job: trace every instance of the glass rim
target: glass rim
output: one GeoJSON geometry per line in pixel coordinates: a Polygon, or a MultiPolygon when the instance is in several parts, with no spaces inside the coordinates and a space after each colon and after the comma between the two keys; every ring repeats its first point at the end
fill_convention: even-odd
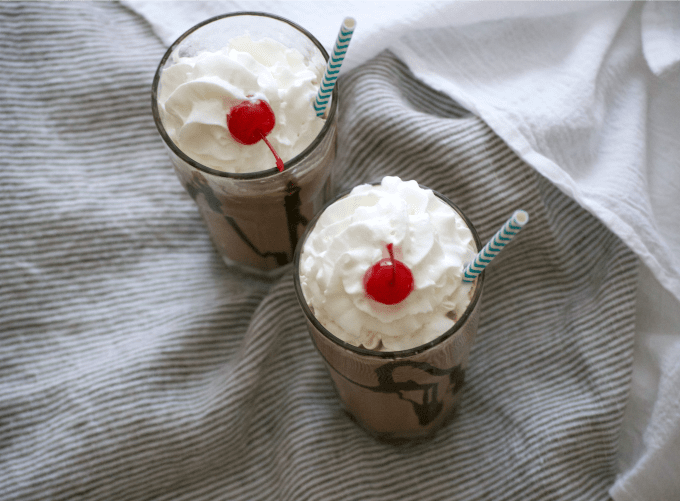
{"type": "MultiPolygon", "coordinates": [[[[379,359],[395,359],[413,356],[424,352],[440,344],[455,335],[463,326],[479,303],[484,283],[485,271],[480,274],[474,282],[475,286],[474,293],[463,314],[456,321],[452,327],[428,343],[404,350],[392,351],[382,351],[372,350],[355,346],[344,341],[333,334],[322,324],[310,310],[301,287],[299,269],[299,264],[303,246],[309,234],[313,229],[321,214],[331,205],[350,193],[351,189],[341,193],[323,207],[309,223],[298,243],[294,254],[293,263],[294,275],[293,279],[297,299],[306,317],[323,336],[340,347],[357,354],[379,359]]],[[[447,197],[435,190],[419,184],[421,188],[432,191],[437,197],[452,208],[461,216],[471,232],[478,250],[482,248],[481,240],[473,224],[463,211],[447,197]]],[[[369,184],[381,184],[377,182],[369,184]]]]}
{"type": "Polygon", "coordinates": [[[283,17],[269,13],[254,11],[239,11],[211,17],[193,26],[177,38],[166,51],[157,68],[152,83],[151,102],[154,121],[160,135],[172,152],[190,166],[209,174],[219,177],[231,178],[237,180],[244,180],[261,179],[286,173],[305,160],[312,152],[325,138],[331,129],[336,112],[338,96],[338,81],[334,86],[324,125],[312,142],[301,152],[291,159],[284,163],[284,170],[280,171],[274,166],[268,169],[253,172],[237,173],[219,170],[203,164],[195,160],[182,151],[169,136],[161,120],[158,105],[158,88],[163,67],[177,46],[189,36],[206,25],[226,18],[242,16],[265,17],[280,21],[294,28],[306,36],[319,50],[327,63],[329,55],[321,43],[307,30],[301,26],[283,17]]]}

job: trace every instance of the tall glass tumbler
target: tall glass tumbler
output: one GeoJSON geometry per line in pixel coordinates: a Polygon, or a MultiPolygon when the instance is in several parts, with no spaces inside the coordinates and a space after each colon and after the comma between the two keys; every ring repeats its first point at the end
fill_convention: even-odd
{"type": "MultiPolygon", "coordinates": [[[[371,434],[382,440],[391,441],[422,439],[431,436],[447,422],[458,406],[470,352],[477,331],[484,279],[484,271],[474,282],[467,308],[453,326],[431,342],[404,351],[376,351],[354,346],[341,340],[320,323],[307,303],[302,290],[299,273],[300,259],[305,241],[317,221],[318,215],[308,227],[297,248],[294,263],[294,280],[296,295],[305,316],[312,341],[324,360],[336,388],[341,405],[354,420],[371,434]]],[[[478,251],[482,246],[479,236],[471,222],[459,208],[441,194],[433,192],[461,216],[471,231],[478,251]]]]}
{"type": "Polygon", "coordinates": [[[298,51],[323,69],[328,59],[328,54],[318,40],[303,28],[281,17],[257,12],[238,12],[209,19],[191,28],[172,44],[161,60],[152,83],[152,111],[157,128],[169,152],[170,159],[181,183],[196,203],[213,242],[226,264],[252,274],[266,277],[277,276],[291,263],[298,241],[309,222],[328,200],[332,191],[332,167],[336,151],[336,139],[338,90],[334,89],[322,129],[313,141],[297,156],[285,162],[285,169],[281,172],[273,165],[267,170],[245,173],[232,173],[214,169],[191,158],[178,147],[169,136],[163,123],[158,104],[162,70],[173,64],[171,55],[192,56],[206,50],[214,51],[226,46],[231,39],[248,33],[253,40],[270,38],[298,51]]]}

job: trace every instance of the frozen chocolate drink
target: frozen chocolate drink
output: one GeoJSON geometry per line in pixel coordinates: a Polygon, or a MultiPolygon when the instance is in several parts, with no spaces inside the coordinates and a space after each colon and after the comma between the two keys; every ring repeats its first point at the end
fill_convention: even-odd
{"type": "Polygon", "coordinates": [[[298,241],[308,223],[327,201],[331,190],[331,167],[335,156],[337,89],[333,93],[324,116],[317,116],[313,106],[328,58],[326,51],[310,33],[288,20],[267,14],[242,12],[212,18],[190,29],[169,48],[159,64],[152,86],[152,108],[155,121],[180,181],[197,205],[216,247],[227,264],[261,275],[276,275],[291,261],[298,241]]]}
{"type": "Polygon", "coordinates": [[[360,425],[378,437],[391,440],[427,437],[439,429],[456,408],[462,387],[470,349],[476,334],[484,274],[467,284],[463,280],[463,269],[481,247],[479,237],[467,217],[447,198],[412,181],[403,181],[396,177],[385,177],[381,183],[358,186],[326,207],[309,226],[296,252],[294,277],[297,296],[306,317],[312,340],[325,361],[345,409],[360,425]]]}

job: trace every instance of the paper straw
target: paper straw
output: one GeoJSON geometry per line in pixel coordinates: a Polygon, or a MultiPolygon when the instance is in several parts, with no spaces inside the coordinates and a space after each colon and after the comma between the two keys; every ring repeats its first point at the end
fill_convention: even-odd
{"type": "Polygon", "coordinates": [[[528,222],[529,218],[528,213],[523,210],[517,210],[509,219],[467,266],[464,271],[463,282],[468,283],[473,281],[488,265],[491,261],[511,240],[522,228],[528,222]]]}
{"type": "Polygon", "coordinates": [[[344,59],[353,33],[357,22],[352,17],[348,17],[344,19],[337,37],[333,51],[328,61],[319,90],[314,105],[317,116],[323,116],[340,71],[340,68],[344,59]]]}

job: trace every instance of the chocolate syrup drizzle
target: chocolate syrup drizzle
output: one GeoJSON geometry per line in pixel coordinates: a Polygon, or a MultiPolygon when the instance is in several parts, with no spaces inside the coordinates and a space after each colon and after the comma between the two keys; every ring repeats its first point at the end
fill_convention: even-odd
{"type": "Polygon", "coordinates": [[[289,237],[290,252],[261,251],[254,245],[232,217],[225,215],[222,209],[222,204],[203,176],[195,172],[190,182],[185,183],[185,188],[195,202],[199,193],[203,195],[211,210],[222,215],[227,222],[246,245],[257,255],[264,258],[273,257],[279,266],[291,263],[298,240],[298,226],[306,227],[309,221],[300,212],[301,202],[300,194],[301,188],[289,180],[287,185],[283,204],[286,215],[286,219],[289,237]]]}
{"type": "Polygon", "coordinates": [[[301,205],[300,191],[302,189],[291,181],[289,181],[286,187],[287,193],[284,198],[284,204],[286,215],[290,246],[291,250],[291,258],[298,244],[298,228],[301,224],[304,227],[308,226],[309,220],[302,215],[300,209],[301,205]]]}
{"type": "Polygon", "coordinates": [[[356,382],[334,369],[339,374],[348,381],[360,387],[379,393],[394,393],[401,399],[410,402],[421,426],[426,426],[434,421],[439,415],[443,409],[443,401],[437,399],[439,383],[430,383],[422,384],[410,379],[402,382],[395,381],[393,373],[397,368],[407,366],[420,370],[427,374],[437,376],[449,376],[446,392],[455,395],[463,387],[465,371],[460,364],[450,369],[441,369],[424,362],[418,362],[403,360],[386,363],[375,370],[378,381],[378,386],[367,386],[356,382]],[[422,392],[422,401],[409,399],[404,392],[422,392]]]}

